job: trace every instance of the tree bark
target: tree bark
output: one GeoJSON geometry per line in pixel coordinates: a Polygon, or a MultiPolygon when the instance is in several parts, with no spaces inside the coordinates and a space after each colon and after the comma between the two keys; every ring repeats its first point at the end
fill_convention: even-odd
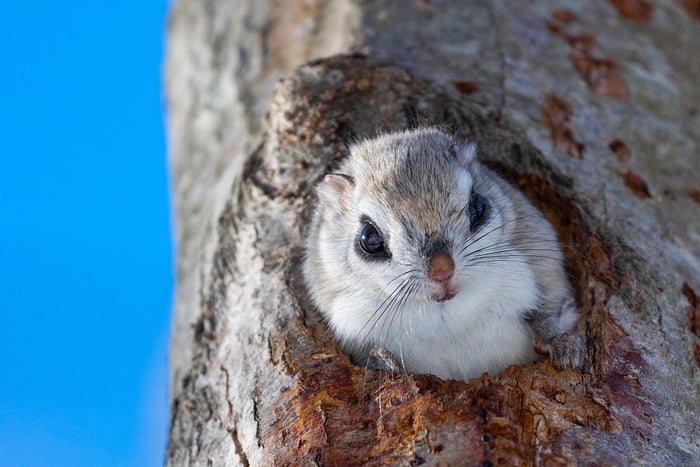
{"type": "Polygon", "coordinates": [[[700,460],[700,346],[700,234],[700,156],[700,104],[697,6],[693,1],[527,2],[495,2],[401,1],[367,2],[178,0],[171,14],[167,71],[168,120],[177,256],[177,285],[171,341],[171,421],[167,464],[261,465],[310,464],[536,464],[600,463],[693,464],[700,460]],[[339,351],[307,296],[300,274],[303,238],[314,201],[312,184],[345,156],[344,142],[406,127],[407,115],[427,125],[439,125],[462,140],[478,141],[482,157],[527,194],[558,228],[583,316],[577,330],[586,339],[586,365],[581,371],[556,371],[547,360],[465,382],[444,381],[432,376],[383,373],[356,367],[339,351]],[[308,59],[344,52],[349,54],[315,61],[288,72],[308,59]]]}

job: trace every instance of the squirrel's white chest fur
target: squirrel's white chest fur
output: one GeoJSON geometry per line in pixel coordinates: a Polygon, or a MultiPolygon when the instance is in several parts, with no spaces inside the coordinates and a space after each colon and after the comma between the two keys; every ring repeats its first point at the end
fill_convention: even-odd
{"type": "Polygon", "coordinates": [[[332,328],[343,344],[351,348],[360,344],[357,337],[367,335],[367,340],[377,343],[391,352],[408,372],[435,374],[443,378],[465,380],[480,376],[484,372],[497,372],[512,364],[520,364],[534,361],[538,357],[534,352],[532,332],[525,320],[525,313],[537,306],[539,294],[534,275],[527,264],[512,264],[507,273],[511,280],[496,282],[484,277],[465,278],[460,291],[453,299],[445,302],[426,301],[422,302],[410,301],[394,313],[386,314],[378,319],[373,314],[382,304],[372,302],[366,295],[342,294],[334,300],[332,313],[327,314],[332,328]],[[482,285],[498,283],[498,289],[482,285]]]}

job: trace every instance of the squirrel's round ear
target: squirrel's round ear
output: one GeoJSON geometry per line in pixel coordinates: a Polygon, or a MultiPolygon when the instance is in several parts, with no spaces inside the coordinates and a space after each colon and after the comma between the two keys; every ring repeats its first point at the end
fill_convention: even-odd
{"type": "Polygon", "coordinates": [[[468,165],[468,164],[476,159],[477,149],[477,143],[458,143],[453,145],[450,149],[452,156],[455,157],[458,161],[464,165],[468,165]]]}
{"type": "Polygon", "coordinates": [[[354,186],[354,178],[348,175],[337,173],[331,173],[326,175],[318,185],[317,190],[320,201],[326,203],[335,203],[333,204],[343,203],[348,193],[354,186]]]}

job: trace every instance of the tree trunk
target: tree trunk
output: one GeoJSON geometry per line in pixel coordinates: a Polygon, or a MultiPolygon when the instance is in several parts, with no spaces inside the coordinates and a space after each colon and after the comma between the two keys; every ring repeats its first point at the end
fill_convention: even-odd
{"type": "Polygon", "coordinates": [[[450,1],[266,1],[180,0],[172,7],[167,72],[168,118],[177,255],[177,290],[171,339],[171,420],[167,464],[288,465],[537,463],[692,464],[700,460],[700,345],[700,233],[700,86],[700,56],[696,53],[700,30],[700,5],[695,1],[526,2],[450,1]],[[465,382],[444,381],[432,376],[383,373],[356,367],[339,351],[309,300],[300,273],[303,240],[313,203],[313,183],[345,156],[345,141],[405,127],[408,115],[427,125],[440,125],[461,140],[478,140],[483,158],[525,192],[558,228],[583,316],[577,330],[586,339],[586,363],[582,371],[556,371],[547,360],[465,382]],[[349,54],[315,61],[286,74],[309,59],[343,52],[349,54]]]}

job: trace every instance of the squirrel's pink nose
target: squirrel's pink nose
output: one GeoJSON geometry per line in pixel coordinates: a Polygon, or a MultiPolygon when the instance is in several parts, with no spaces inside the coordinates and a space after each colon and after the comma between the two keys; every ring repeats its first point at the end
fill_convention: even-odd
{"type": "Polygon", "coordinates": [[[439,252],[431,257],[428,263],[428,275],[430,279],[439,282],[444,283],[450,280],[453,275],[455,267],[454,261],[451,256],[445,253],[439,252]]]}

